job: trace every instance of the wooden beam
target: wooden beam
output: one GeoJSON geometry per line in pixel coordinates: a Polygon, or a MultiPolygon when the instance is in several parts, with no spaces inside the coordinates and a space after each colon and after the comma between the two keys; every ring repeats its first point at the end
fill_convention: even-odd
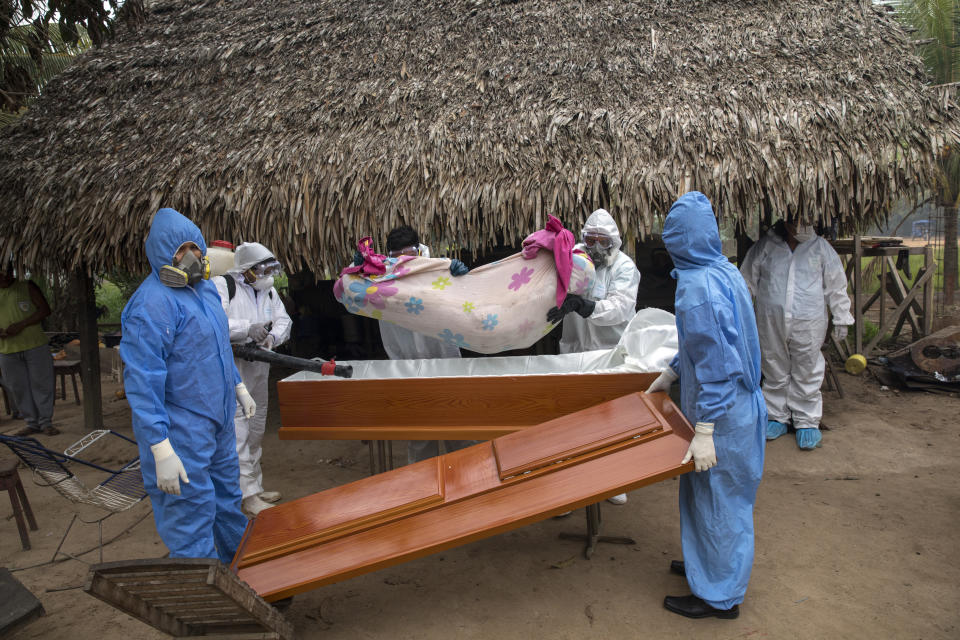
{"type": "Polygon", "coordinates": [[[854,243],[853,256],[854,266],[853,270],[854,276],[854,301],[855,352],[861,355],[863,348],[864,321],[862,307],[862,251],[861,236],[857,233],[854,237],[854,243]]]}
{"type": "MultiPolygon", "coordinates": [[[[899,318],[915,299],[921,290],[923,285],[930,281],[934,277],[934,272],[926,272],[920,277],[906,297],[897,307],[892,316],[894,318],[899,318]]],[[[862,353],[863,357],[868,357],[892,322],[880,325],[876,335],[870,342],[862,353]]]]}
{"type": "Polygon", "coordinates": [[[81,364],[80,371],[83,393],[84,425],[87,430],[103,429],[103,421],[99,338],[96,319],[97,313],[94,279],[84,271],[79,271],[73,277],[74,285],[80,294],[78,325],[80,337],[81,364]]]}
{"type": "Polygon", "coordinates": [[[887,261],[890,257],[880,257],[880,274],[878,290],[880,306],[879,313],[879,323],[882,327],[885,323],[885,297],[887,270],[887,261]]]}
{"type": "MultiPolygon", "coordinates": [[[[924,303],[923,318],[923,331],[925,336],[930,335],[933,331],[934,295],[934,280],[928,280],[924,285],[923,294],[924,303]]],[[[933,258],[933,248],[929,246],[924,248],[924,267],[927,272],[936,272],[936,264],[933,258]]]]}

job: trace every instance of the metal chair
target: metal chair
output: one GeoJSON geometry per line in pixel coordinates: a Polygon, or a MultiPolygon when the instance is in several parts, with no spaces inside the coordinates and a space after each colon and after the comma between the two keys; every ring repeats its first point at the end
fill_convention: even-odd
{"type": "Polygon", "coordinates": [[[107,515],[87,521],[75,513],[54,554],[51,563],[61,554],[74,559],[80,559],[61,549],[73,524],[78,518],[86,524],[98,524],[100,560],[103,563],[103,540],[102,533],[103,521],[116,513],[128,510],[146,497],[147,493],[143,486],[139,456],[122,465],[119,469],[113,469],[76,457],[95,443],[108,436],[119,438],[135,446],[135,441],[111,430],[95,430],[60,453],[46,448],[33,438],[0,435],[0,442],[8,446],[24,465],[32,471],[35,484],[52,487],[65,498],[75,504],[91,505],[107,511],[107,515]],[[70,470],[69,466],[75,463],[106,474],[106,479],[89,489],[80,478],[70,470]]]}

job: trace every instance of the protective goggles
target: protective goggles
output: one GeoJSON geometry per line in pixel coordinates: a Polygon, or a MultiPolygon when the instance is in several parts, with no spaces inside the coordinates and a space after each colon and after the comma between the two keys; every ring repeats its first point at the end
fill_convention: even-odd
{"type": "Polygon", "coordinates": [[[408,256],[416,257],[420,255],[420,251],[419,246],[413,245],[401,249],[393,250],[388,251],[388,257],[395,258],[403,255],[408,256]]]}
{"type": "Polygon", "coordinates": [[[276,259],[269,259],[258,264],[251,268],[251,270],[256,277],[268,277],[280,275],[282,272],[282,265],[276,259]]]}
{"type": "Polygon", "coordinates": [[[613,243],[613,239],[609,236],[601,234],[591,233],[585,233],[583,236],[583,242],[586,247],[591,247],[598,246],[604,249],[608,249],[612,247],[613,243]]]}

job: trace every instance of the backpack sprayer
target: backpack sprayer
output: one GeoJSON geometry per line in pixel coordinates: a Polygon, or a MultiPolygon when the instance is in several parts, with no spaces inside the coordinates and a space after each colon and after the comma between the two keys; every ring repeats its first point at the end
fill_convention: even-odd
{"type": "Polygon", "coordinates": [[[259,361],[291,368],[317,372],[323,375],[332,375],[347,378],[352,378],[353,368],[349,365],[337,365],[335,360],[325,361],[318,359],[307,359],[279,354],[262,348],[251,342],[244,344],[233,344],[232,348],[235,356],[248,361],[259,361]]]}

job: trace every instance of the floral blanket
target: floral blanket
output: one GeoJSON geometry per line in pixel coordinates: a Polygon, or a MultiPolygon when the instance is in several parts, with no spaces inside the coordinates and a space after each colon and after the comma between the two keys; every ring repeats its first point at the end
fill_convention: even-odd
{"type": "MultiPolygon", "coordinates": [[[[433,336],[462,348],[481,353],[495,353],[529,347],[555,327],[546,320],[546,312],[557,304],[558,292],[557,262],[553,253],[545,251],[518,253],[496,262],[475,268],[466,275],[455,277],[449,273],[450,259],[401,256],[397,258],[387,258],[373,252],[369,237],[358,246],[365,263],[344,269],[334,288],[335,297],[352,313],[390,322],[422,334],[433,336]]],[[[569,293],[583,294],[591,290],[595,276],[593,264],[584,252],[567,249],[565,244],[557,243],[557,250],[569,251],[572,264],[568,288],[569,293]]]]}

